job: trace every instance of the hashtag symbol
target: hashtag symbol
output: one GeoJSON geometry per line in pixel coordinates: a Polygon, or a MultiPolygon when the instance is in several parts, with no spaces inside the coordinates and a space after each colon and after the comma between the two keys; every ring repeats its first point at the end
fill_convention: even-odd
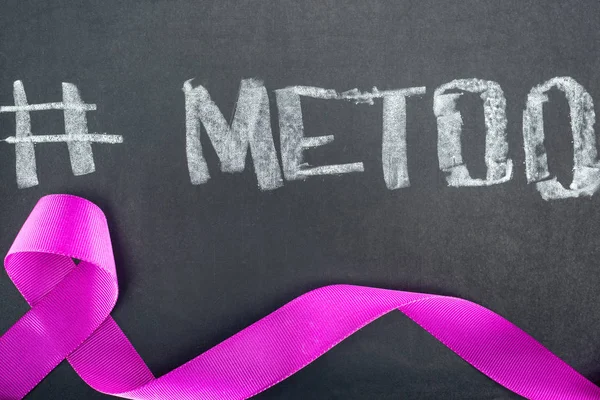
{"type": "Polygon", "coordinates": [[[89,133],[87,123],[86,112],[96,110],[96,104],[85,104],[81,99],[78,88],[72,83],[62,83],[63,101],[29,105],[22,81],[15,81],[13,86],[14,106],[0,106],[0,113],[15,113],[16,134],[3,140],[8,143],[15,145],[17,186],[22,189],[39,185],[36,166],[35,143],[67,142],[72,172],[76,176],[89,174],[95,171],[95,166],[91,143],[100,143],[115,144],[123,142],[123,137],[119,135],[111,135],[100,133],[89,133]],[[64,114],[65,133],[56,135],[33,135],[31,131],[31,124],[30,111],[63,110],[64,114]]]}

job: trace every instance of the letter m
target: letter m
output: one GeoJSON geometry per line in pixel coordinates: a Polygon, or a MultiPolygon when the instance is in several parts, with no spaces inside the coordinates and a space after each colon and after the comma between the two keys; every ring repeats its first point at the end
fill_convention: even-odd
{"type": "Polygon", "coordinates": [[[203,125],[220,161],[221,171],[226,172],[240,172],[244,170],[248,148],[249,146],[259,187],[263,190],[271,190],[283,185],[281,170],[274,145],[270,121],[269,99],[265,88],[260,81],[253,79],[242,80],[232,123],[230,126],[217,106],[212,100],[207,90],[202,86],[192,87],[191,80],[185,82],[184,86],[186,113],[186,151],[191,184],[198,185],[207,182],[210,178],[207,164],[203,154],[200,138],[201,125],[203,125]]]}

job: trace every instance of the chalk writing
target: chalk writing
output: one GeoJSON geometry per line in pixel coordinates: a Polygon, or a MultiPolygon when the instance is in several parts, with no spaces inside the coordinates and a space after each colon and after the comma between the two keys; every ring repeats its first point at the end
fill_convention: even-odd
{"type": "MultiPolygon", "coordinates": [[[[221,171],[232,173],[244,171],[249,150],[260,190],[274,190],[284,185],[284,180],[295,181],[318,175],[338,175],[365,171],[363,162],[357,161],[341,164],[311,166],[304,162],[304,153],[313,148],[332,144],[335,135],[305,136],[301,97],[373,105],[382,98],[382,133],[381,156],[383,179],[387,188],[393,190],[409,187],[411,183],[408,170],[406,98],[425,95],[425,86],[381,91],[376,88],[365,92],[354,89],[342,92],[311,86],[295,86],[274,90],[278,117],[281,164],[278,157],[271,125],[269,96],[262,81],[255,79],[242,79],[231,123],[227,121],[204,86],[192,86],[192,79],[183,84],[186,121],[186,155],[190,180],[193,185],[205,184],[211,177],[201,144],[201,130],[203,126],[219,160],[221,171]]],[[[590,196],[600,190],[600,163],[594,129],[595,115],[592,96],[571,77],[556,77],[533,88],[528,95],[523,115],[523,131],[526,176],[545,200],[590,196]],[[547,92],[554,88],[563,91],[569,105],[574,149],[573,181],[567,189],[549,171],[545,144],[543,104],[548,101],[547,92]]],[[[502,88],[497,82],[474,78],[453,80],[438,87],[433,93],[433,110],[437,123],[437,149],[439,168],[445,174],[446,184],[455,187],[496,185],[510,181],[513,176],[513,162],[508,156],[506,101],[502,88]],[[485,129],[485,162],[487,171],[484,179],[473,178],[463,159],[462,142],[463,119],[457,101],[465,92],[479,94],[483,102],[485,129]]],[[[38,185],[34,144],[61,142],[67,143],[73,175],[84,175],[95,171],[91,143],[117,144],[123,142],[123,136],[88,132],[86,113],[96,110],[96,104],[84,104],[76,86],[70,83],[62,83],[63,101],[29,105],[22,81],[14,81],[14,106],[0,106],[0,113],[15,113],[16,134],[2,141],[15,145],[17,186],[22,189],[38,185]],[[60,110],[64,112],[65,134],[32,135],[30,111],[60,110]]]]}
{"type": "Polygon", "coordinates": [[[334,174],[339,174],[364,171],[363,162],[313,167],[307,167],[303,162],[303,150],[331,143],[334,139],[333,135],[313,137],[304,137],[304,131],[301,107],[300,96],[323,99],[341,100],[350,101],[356,104],[374,104],[374,99],[383,98],[383,122],[382,163],[385,181],[388,188],[395,189],[409,186],[406,149],[406,97],[424,94],[426,88],[420,87],[396,90],[380,91],[375,88],[370,92],[361,92],[355,89],[340,93],[334,90],[303,86],[276,90],[277,105],[279,110],[279,120],[281,140],[281,151],[285,177],[289,180],[303,179],[308,176],[334,174]]]}
{"type": "Polygon", "coordinates": [[[452,81],[437,88],[434,94],[434,113],[437,119],[438,133],[438,156],[440,169],[446,173],[446,180],[449,186],[480,186],[498,184],[510,180],[512,176],[512,160],[507,158],[508,148],[506,129],[507,124],[506,113],[506,101],[500,85],[496,82],[477,79],[463,79],[452,81]],[[456,110],[457,100],[463,93],[445,93],[450,90],[459,90],[474,93],[480,93],[483,102],[486,131],[485,161],[487,168],[486,179],[472,179],[463,159],[462,154],[461,136],[462,130],[462,117],[460,111],[456,110]]]}
{"type": "Polygon", "coordinates": [[[198,185],[207,182],[210,177],[207,164],[203,155],[200,139],[200,121],[203,124],[219,158],[222,172],[240,172],[244,170],[247,152],[250,147],[259,186],[262,190],[271,190],[283,185],[280,167],[273,141],[270,122],[269,98],[262,82],[252,79],[242,80],[236,108],[231,126],[227,122],[207,91],[203,86],[192,87],[191,80],[185,82],[184,87],[186,110],[186,150],[189,172],[192,184],[198,185]]]}
{"type": "Polygon", "coordinates": [[[281,153],[285,179],[294,180],[304,179],[309,176],[339,174],[364,171],[364,167],[362,162],[312,167],[308,167],[303,160],[303,152],[307,149],[325,145],[334,141],[334,136],[330,135],[305,138],[301,104],[301,96],[322,99],[348,100],[353,101],[357,104],[365,102],[372,104],[375,95],[368,93],[361,93],[356,90],[338,94],[335,90],[304,86],[297,86],[276,90],[276,97],[279,114],[279,124],[281,143],[281,153]]]}
{"type": "Polygon", "coordinates": [[[124,141],[121,135],[89,134],[87,125],[86,112],[96,110],[96,104],[85,104],[82,100],[76,86],[70,83],[62,83],[63,101],[56,103],[45,103],[29,105],[22,81],[14,81],[13,88],[14,106],[0,106],[0,113],[15,113],[16,123],[16,135],[2,140],[15,145],[17,186],[22,189],[38,185],[35,149],[34,145],[38,143],[63,142],[67,143],[72,171],[75,176],[88,174],[95,171],[95,167],[91,143],[93,142],[115,144],[124,141]],[[65,134],[33,136],[31,130],[31,124],[30,111],[63,110],[64,114],[65,134]]]}
{"type": "Polygon", "coordinates": [[[536,188],[544,199],[548,200],[593,195],[600,187],[600,164],[598,160],[595,134],[593,126],[595,122],[595,115],[592,97],[580,84],[570,77],[557,77],[533,88],[528,96],[526,108],[523,114],[523,132],[526,160],[526,174],[529,183],[536,183],[536,188]],[[544,132],[543,103],[549,101],[545,93],[552,88],[556,88],[564,92],[570,108],[571,126],[574,148],[574,156],[573,179],[569,189],[564,188],[555,177],[550,178],[550,173],[548,169],[547,155],[544,143],[545,136],[544,132]]]}
{"type": "MultiPolygon", "coordinates": [[[[592,99],[585,89],[570,77],[553,79],[533,89],[529,95],[523,117],[527,180],[535,184],[544,200],[591,195],[600,188],[600,164],[597,158],[596,142],[593,126],[595,119],[592,99]],[[574,177],[570,189],[563,188],[555,178],[550,177],[544,145],[543,116],[542,103],[548,100],[544,93],[554,86],[565,92],[571,111],[571,120],[575,149],[574,177]]],[[[503,91],[497,82],[473,78],[455,80],[440,86],[434,91],[433,110],[437,120],[438,136],[437,152],[440,170],[444,172],[448,186],[486,186],[504,183],[513,178],[513,162],[508,156],[506,101],[503,91]],[[486,143],[484,157],[487,170],[485,179],[473,179],[463,159],[461,138],[463,122],[461,113],[457,108],[457,101],[463,92],[478,93],[483,101],[486,143]]],[[[301,103],[301,97],[329,100],[343,100],[361,104],[374,104],[374,99],[383,98],[382,170],[386,187],[392,190],[411,186],[407,163],[406,126],[406,97],[425,94],[425,87],[380,91],[375,88],[369,93],[354,89],[340,93],[335,90],[306,86],[296,86],[275,90],[278,111],[283,173],[286,180],[298,180],[317,175],[335,175],[364,171],[363,162],[309,167],[303,160],[304,151],[334,142],[334,135],[305,137],[301,103]]],[[[190,81],[185,83],[187,126],[187,150],[190,175],[193,185],[207,182],[209,175],[200,144],[200,120],[204,125],[221,161],[221,170],[228,172],[243,171],[247,147],[251,149],[259,185],[262,189],[269,190],[283,185],[269,121],[268,94],[260,81],[243,79],[238,100],[238,104],[231,129],[203,86],[192,89],[190,81]]]]}
{"type": "Polygon", "coordinates": [[[406,134],[406,98],[412,96],[425,94],[426,87],[416,87],[412,88],[381,92],[383,95],[383,126],[382,149],[382,166],[384,178],[388,189],[398,189],[410,186],[410,180],[408,172],[408,164],[406,134]]]}

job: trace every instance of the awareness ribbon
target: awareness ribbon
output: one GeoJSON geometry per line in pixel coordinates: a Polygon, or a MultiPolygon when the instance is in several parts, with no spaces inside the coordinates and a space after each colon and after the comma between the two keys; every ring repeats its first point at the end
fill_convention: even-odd
{"type": "Polygon", "coordinates": [[[460,298],[347,285],[326,286],[304,294],[209,350],[160,378],[155,378],[110,314],[118,295],[114,258],[105,216],[97,206],[86,200],[72,195],[50,195],[40,199],[18,234],[5,259],[5,267],[9,276],[32,308],[0,338],[0,399],[21,399],[65,358],[88,385],[101,392],[128,399],[233,400],[249,398],[283,380],[307,365],[360,328],[392,310],[399,310],[484,374],[512,391],[530,399],[600,399],[600,389],[516,326],[484,307],[460,298]]]}

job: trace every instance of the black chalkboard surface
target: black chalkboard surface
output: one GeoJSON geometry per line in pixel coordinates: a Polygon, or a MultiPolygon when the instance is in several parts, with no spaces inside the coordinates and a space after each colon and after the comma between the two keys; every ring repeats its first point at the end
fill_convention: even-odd
{"type": "MultiPolygon", "coordinates": [[[[563,88],[553,87],[545,93],[541,138],[550,175],[528,180],[529,156],[524,142],[523,117],[532,88],[557,77],[570,77],[594,99],[600,99],[600,3],[593,1],[455,1],[222,1],[4,1],[0,7],[0,107],[1,138],[15,138],[24,126],[14,107],[26,97],[29,105],[71,101],[96,105],[96,109],[69,116],[62,109],[30,110],[32,135],[51,139],[71,129],[113,135],[119,142],[74,146],[59,142],[0,142],[1,251],[4,255],[37,199],[48,193],[72,193],[95,201],[107,214],[115,251],[121,291],[113,316],[157,376],[170,371],[308,290],[331,283],[346,283],[458,296],[480,303],[516,323],[588,378],[600,383],[600,272],[600,204],[598,198],[572,191],[568,198],[543,200],[539,183],[554,179],[567,189],[581,160],[576,156],[580,142],[569,119],[574,115],[563,88]],[[184,83],[204,88],[229,124],[240,111],[242,81],[265,88],[276,165],[286,165],[278,101],[280,89],[298,86],[336,90],[329,98],[301,97],[304,136],[334,135],[334,142],[304,150],[302,162],[314,166],[363,163],[350,172],[292,178],[283,168],[277,188],[260,188],[258,163],[266,161],[248,151],[243,172],[221,172],[224,159],[202,125],[198,137],[210,180],[192,182],[184,83]],[[514,167],[506,182],[477,186],[449,185],[440,166],[440,138],[434,105],[435,88],[458,79],[478,79],[498,83],[506,100],[506,155],[514,167]],[[406,97],[406,170],[411,184],[392,189],[384,174],[382,99],[364,99],[360,93],[373,93],[424,86],[424,94],[406,97]]],[[[519,399],[487,378],[399,313],[392,313],[368,326],[292,377],[256,397],[262,399],[519,399]]],[[[465,92],[455,102],[462,116],[461,156],[474,181],[488,178],[485,108],[479,92],[465,92]]],[[[32,399],[99,399],[108,397],[91,390],[64,361],[27,396],[32,399]]],[[[0,332],[4,332],[29,308],[5,273],[0,276],[0,332]]]]}

